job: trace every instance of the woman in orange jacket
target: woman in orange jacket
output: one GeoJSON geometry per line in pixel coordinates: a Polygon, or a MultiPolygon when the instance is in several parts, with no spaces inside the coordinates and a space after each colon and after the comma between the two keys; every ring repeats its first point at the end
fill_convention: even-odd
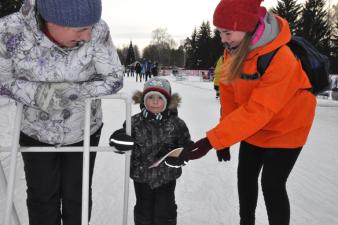
{"type": "Polygon", "coordinates": [[[220,99],[222,111],[219,123],[212,129],[206,132],[206,137],[185,148],[179,158],[167,158],[166,165],[182,165],[183,161],[199,158],[205,155],[213,147],[218,153],[227,152],[223,150],[240,141],[238,172],[238,187],[241,225],[253,225],[255,221],[255,209],[257,204],[258,188],[258,178],[261,170],[261,184],[270,225],[288,225],[290,220],[290,209],[286,186],[287,179],[307,138],[314,119],[316,100],[315,96],[307,90],[311,85],[300,63],[286,44],[291,40],[291,34],[287,21],[275,15],[270,14],[265,8],[260,6],[261,0],[222,0],[217,6],[214,12],[213,23],[220,32],[221,39],[226,47],[224,54],[224,70],[220,83],[220,99]],[[278,49],[262,77],[257,71],[257,61],[258,57],[274,50],[278,49]]]}

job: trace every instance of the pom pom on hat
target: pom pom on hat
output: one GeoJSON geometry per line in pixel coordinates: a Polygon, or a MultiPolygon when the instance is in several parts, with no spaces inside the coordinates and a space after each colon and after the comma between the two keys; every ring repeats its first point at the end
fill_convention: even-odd
{"type": "Polygon", "coordinates": [[[213,19],[213,23],[216,27],[230,30],[234,31],[253,32],[259,20],[259,11],[262,0],[221,0],[217,6],[214,12],[213,19]]]}
{"type": "Polygon", "coordinates": [[[44,20],[54,23],[61,26],[70,27],[81,27],[92,26],[100,20],[102,11],[101,0],[37,0],[36,3],[38,11],[44,20]]]}

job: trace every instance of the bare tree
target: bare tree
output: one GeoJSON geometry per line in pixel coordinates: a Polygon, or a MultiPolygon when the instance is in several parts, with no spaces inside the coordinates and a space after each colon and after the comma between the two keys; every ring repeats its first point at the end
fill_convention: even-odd
{"type": "Polygon", "coordinates": [[[152,39],[151,44],[156,45],[168,44],[170,48],[175,48],[177,44],[176,43],[172,37],[167,31],[167,28],[158,28],[153,31],[152,32],[152,39]]]}

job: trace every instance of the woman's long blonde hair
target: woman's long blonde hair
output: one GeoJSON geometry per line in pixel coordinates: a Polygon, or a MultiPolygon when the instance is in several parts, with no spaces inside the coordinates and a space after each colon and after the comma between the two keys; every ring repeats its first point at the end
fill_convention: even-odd
{"type": "Polygon", "coordinates": [[[239,78],[242,72],[243,67],[246,57],[250,50],[250,46],[252,35],[252,33],[247,32],[242,41],[238,47],[225,62],[223,65],[223,70],[222,74],[221,81],[225,83],[229,83],[239,78]]]}

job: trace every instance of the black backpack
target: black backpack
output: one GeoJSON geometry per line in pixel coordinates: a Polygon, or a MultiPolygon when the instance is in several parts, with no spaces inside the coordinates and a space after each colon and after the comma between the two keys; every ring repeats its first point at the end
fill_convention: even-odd
{"type": "MultiPolygon", "coordinates": [[[[312,86],[310,90],[315,96],[329,89],[330,88],[329,65],[329,61],[328,57],[322,54],[311,44],[303,38],[299,36],[293,36],[290,42],[287,43],[287,44],[296,57],[300,59],[303,69],[307,75],[309,79],[312,86]]],[[[266,69],[271,61],[273,57],[279,49],[279,48],[263,55],[258,58],[257,67],[258,72],[263,76],[266,69]]]]}

